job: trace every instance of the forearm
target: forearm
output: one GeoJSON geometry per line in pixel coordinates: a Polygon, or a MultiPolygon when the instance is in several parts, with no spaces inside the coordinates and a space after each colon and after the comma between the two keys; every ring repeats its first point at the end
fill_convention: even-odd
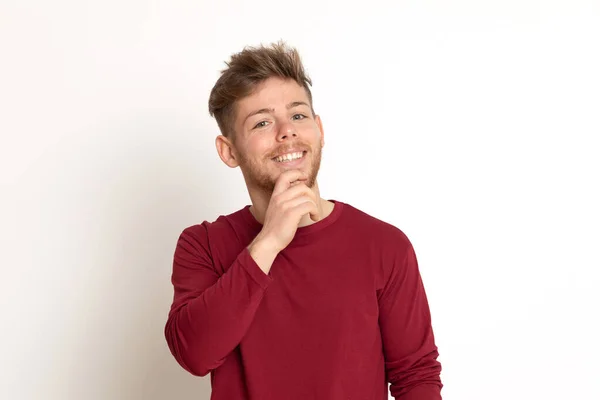
{"type": "Polygon", "coordinates": [[[442,400],[441,393],[441,384],[431,383],[427,383],[416,386],[409,391],[403,394],[395,396],[393,397],[397,400],[442,400]]]}
{"type": "Polygon", "coordinates": [[[441,400],[441,390],[443,386],[440,377],[441,369],[441,365],[437,359],[439,354],[433,340],[433,334],[427,336],[424,342],[420,348],[416,348],[412,354],[402,359],[386,362],[386,366],[390,383],[390,393],[397,400],[441,400]]]}
{"type": "Polygon", "coordinates": [[[192,297],[190,296],[172,309],[165,328],[165,334],[170,350],[180,365],[194,375],[204,376],[221,364],[229,353],[239,344],[251,323],[267,287],[271,280],[258,266],[250,255],[248,250],[244,250],[225,273],[211,286],[192,297]]]}
{"type": "Polygon", "coordinates": [[[268,274],[276,257],[279,252],[271,243],[268,239],[264,239],[259,235],[251,243],[248,248],[250,255],[262,271],[266,274],[268,274]]]}

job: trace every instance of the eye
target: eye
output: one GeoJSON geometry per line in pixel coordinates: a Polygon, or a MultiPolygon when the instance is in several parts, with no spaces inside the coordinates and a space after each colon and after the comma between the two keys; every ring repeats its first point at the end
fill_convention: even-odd
{"type": "Polygon", "coordinates": [[[267,121],[262,121],[260,122],[253,127],[253,129],[265,127],[267,123],[267,121]]]}
{"type": "Polygon", "coordinates": [[[306,116],[302,114],[295,114],[292,118],[295,120],[301,120],[306,118],[306,116]],[[296,118],[296,117],[300,117],[301,118],[296,118]]]}

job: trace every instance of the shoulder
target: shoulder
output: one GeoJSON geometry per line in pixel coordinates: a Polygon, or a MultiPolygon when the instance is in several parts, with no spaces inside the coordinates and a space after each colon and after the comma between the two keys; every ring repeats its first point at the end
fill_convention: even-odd
{"type": "Polygon", "coordinates": [[[207,250],[211,241],[219,241],[232,236],[236,236],[236,232],[240,231],[244,227],[244,222],[242,213],[243,208],[229,214],[219,215],[215,220],[205,220],[200,223],[187,226],[181,232],[179,238],[179,243],[183,242],[187,242],[195,247],[199,246],[207,250]]]}
{"type": "Polygon", "coordinates": [[[391,245],[396,248],[407,246],[411,246],[410,240],[403,230],[397,226],[389,222],[374,216],[371,214],[358,208],[346,203],[344,206],[347,224],[367,242],[378,243],[385,247],[391,245]]]}
{"type": "Polygon", "coordinates": [[[372,267],[375,274],[375,282],[378,289],[383,288],[393,275],[400,272],[412,270],[412,262],[415,258],[414,248],[409,238],[401,228],[386,220],[376,217],[370,213],[349,205],[345,205],[346,230],[351,230],[352,237],[350,241],[356,250],[365,254],[368,259],[368,264],[372,267]]]}

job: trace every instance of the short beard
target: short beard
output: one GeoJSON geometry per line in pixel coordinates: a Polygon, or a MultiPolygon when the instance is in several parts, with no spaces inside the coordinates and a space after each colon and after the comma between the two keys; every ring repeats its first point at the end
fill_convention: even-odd
{"type": "MultiPolygon", "coordinates": [[[[248,186],[257,188],[267,194],[272,195],[278,177],[275,178],[261,170],[253,161],[246,159],[244,155],[239,154],[239,164],[248,186]]],[[[310,188],[313,188],[317,180],[318,173],[320,168],[322,152],[321,147],[317,147],[317,149],[314,153],[310,167],[308,179],[305,184],[310,188]]],[[[308,156],[309,152],[305,155],[308,156]]]]}

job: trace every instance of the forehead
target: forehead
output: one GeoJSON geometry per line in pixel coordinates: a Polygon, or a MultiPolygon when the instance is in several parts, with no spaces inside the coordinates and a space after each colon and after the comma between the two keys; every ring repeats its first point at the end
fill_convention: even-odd
{"type": "Polygon", "coordinates": [[[302,101],[309,103],[308,96],[304,88],[292,79],[284,79],[276,77],[272,77],[259,84],[252,94],[238,101],[238,106],[239,114],[245,116],[246,113],[262,108],[277,108],[282,105],[284,106],[289,103],[295,101],[302,101]]]}

